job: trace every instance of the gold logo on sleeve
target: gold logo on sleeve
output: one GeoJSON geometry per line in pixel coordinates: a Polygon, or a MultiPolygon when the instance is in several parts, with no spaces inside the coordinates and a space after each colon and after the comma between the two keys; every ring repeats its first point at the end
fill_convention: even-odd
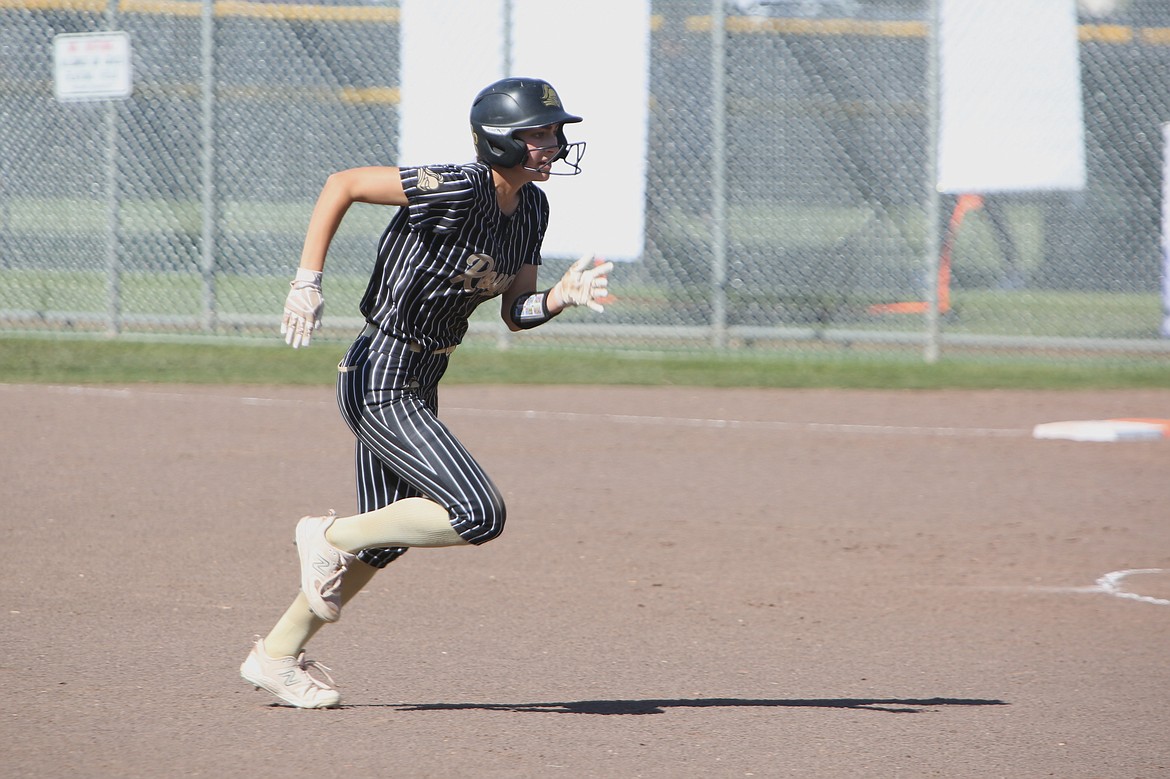
{"type": "Polygon", "coordinates": [[[442,182],[441,175],[428,168],[422,168],[418,170],[417,183],[417,187],[420,191],[427,192],[438,190],[442,182]]]}

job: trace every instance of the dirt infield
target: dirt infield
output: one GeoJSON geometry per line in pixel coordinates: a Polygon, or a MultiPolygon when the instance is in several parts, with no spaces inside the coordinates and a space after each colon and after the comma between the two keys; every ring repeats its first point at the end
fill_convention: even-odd
{"type": "Polygon", "coordinates": [[[0,775],[7,777],[979,777],[1170,777],[1170,441],[1105,444],[1033,440],[1032,425],[1057,420],[1170,416],[1170,393],[864,392],[618,388],[450,387],[443,392],[444,416],[495,477],[509,501],[509,527],[499,540],[478,549],[414,550],[385,572],[310,646],[310,656],[329,665],[345,699],[341,710],[301,711],[278,705],[240,680],[237,671],[255,634],[265,633],[297,589],[292,526],[303,513],[353,509],[350,439],[327,388],[145,386],[77,389],[0,384],[3,429],[0,678],[8,702],[0,716],[0,775]]]}

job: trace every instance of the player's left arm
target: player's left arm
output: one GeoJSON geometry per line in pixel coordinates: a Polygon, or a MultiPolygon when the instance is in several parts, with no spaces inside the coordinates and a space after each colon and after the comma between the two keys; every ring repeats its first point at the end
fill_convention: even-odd
{"type": "Polygon", "coordinates": [[[613,262],[602,262],[587,254],[574,263],[553,287],[542,292],[536,292],[538,265],[524,264],[502,297],[501,316],[511,331],[516,331],[533,328],[547,322],[566,308],[579,305],[585,305],[597,312],[605,311],[601,301],[608,298],[608,274],[613,266],[613,262]]]}
{"type": "Polygon", "coordinates": [[[547,306],[547,292],[536,292],[539,265],[524,264],[511,283],[501,296],[501,317],[511,331],[517,331],[534,327],[552,318],[555,314],[549,312],[547,306]]]}

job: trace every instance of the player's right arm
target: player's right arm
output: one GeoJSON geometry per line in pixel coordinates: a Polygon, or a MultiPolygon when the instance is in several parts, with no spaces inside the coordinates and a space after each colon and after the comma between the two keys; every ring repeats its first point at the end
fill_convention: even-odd
{"type": "Polygon", "coordinates": [[[350,206],[356,202],[404,207],[408,202],[401,180],[399,169],[395,167],[363,167],[346,170],[330,175],[316,201],[306,233],[299,266],[286,301],[281,329],[287,343],[295,348],[309,345],[312,333],[320,327],[324,303],[321,283],[325,260],[330,244],[350,206]]]}
{"type": "Polygon", "coordinates": [[[319,195],[308,226],[300,263],[300,268],[318,272],[323,269],[328,248],[349,207],[356,202],[382,205],[405,206],[407,202],[398,167],[361,167],[338,172],[329,176],[319,195]]]}

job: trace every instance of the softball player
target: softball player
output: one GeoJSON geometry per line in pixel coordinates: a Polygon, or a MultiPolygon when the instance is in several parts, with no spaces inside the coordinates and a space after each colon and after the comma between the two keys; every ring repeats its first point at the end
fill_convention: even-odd
{"type": "Polygon", "coordinates": [[[360,308],[368,323],[340,362],[336,397],[344,419],[356,438],[358,514],[342,518],[333,515],[301,518],[295,534],[301,569],[301,591],[267,636],[256,641],[241,668],[243,678],[298,708],[337,706],[341,697],[321,664],[305,659],[304,646],[325,623],[338,620],[342,606],[382,568],[411,548],[483,544],[502,533],[506,514],[502,494],[472,455],[438,418],[437,386],[468,327],[468,317],[481,302],[501,295],[501,316],[513,332],[541,325],[569,306],[585,305],[602,312],[611,265],[583,257],[550,289],[537,292],[537,273],[550,210],[544,193],[533,184],[555,175],[576,175],[585,143],[568,143],[563,126],[582,119],[566,112],[554,87],[538,79],[510,78],[489,85],[475,97],[470,115],[477,162],[457,165],[357,168],[330,175],[312,213],[298,269],[285,305],[282,333],[291,347],[308,346],[323,314],[322,273],[328,247],[351,203],[362,202],[400,207],[381,237],[374,269],[360,308]]]}

